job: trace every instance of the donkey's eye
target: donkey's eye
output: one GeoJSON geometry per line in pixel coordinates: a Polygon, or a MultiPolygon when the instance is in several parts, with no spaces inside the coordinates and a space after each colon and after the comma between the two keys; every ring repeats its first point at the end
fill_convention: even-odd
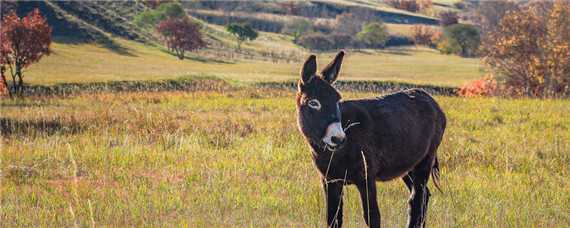
{"type": "Polygon", "coordinates": [[[307,103],[309,107],[314,109],[319,110],[321,109],[321,105],[319,101],[316,99],[312,99],[307,102],[307,103]]]}

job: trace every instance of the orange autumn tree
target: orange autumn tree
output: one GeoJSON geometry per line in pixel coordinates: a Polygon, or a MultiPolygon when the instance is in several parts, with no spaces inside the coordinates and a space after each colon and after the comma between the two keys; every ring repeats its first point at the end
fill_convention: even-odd
{"type": "Polygon", "coordinates": [[[42,16],[39,10],[35,9],[26,16],[20,19],[14,10],[2,18],[0,32],[0,39],[2,42],[0,46],[0,65],[8,69],[12,77],[12,91],[20,95],[22,94],[24,85],[23,81],[24,75],[24,70],[32,64],[39,61],[45,55],[50,54],[51,35],[52,29],[47,23],[46,19],[42,16]]]}
{"type": "Polygon", "coordinates": [[[483,62],[488,65],[498,74],[504,76],[505,85],[509,92],[518,95],[541,97],[550,96],[570,96],[570,2],[562,0],[552,2],[534,2],[515,10],[510,11],[502,19],[497,29],[491,32],[483,43],[482,50],[484,54],[483,62]]]}

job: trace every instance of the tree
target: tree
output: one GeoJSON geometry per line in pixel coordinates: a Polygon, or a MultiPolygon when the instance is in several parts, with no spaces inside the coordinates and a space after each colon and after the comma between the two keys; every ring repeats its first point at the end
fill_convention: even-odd
{"type": "Polygon", "coordinates": [[[337,15],[335,21],[336,25],[335,29],[336,33],[353,35],[358,33],[361,29],[364,22],[357,18],[357,17],[350,13],[342,13],[344,14],[337,15]]]}
{"type": "Polygon", "coordinates": [[[380,47],[384,47],[385,44],[388,39],[388,34],[385,27],[383,23],[379,22],[374,22],[364,25],[362,31],[360,31],[357,35],[357,39],[368,46],[369,47],[374,47],[372,48],[380,47]]]}
{"type": "Polygon", "coordinates": [[[312,24],[309,20],[303,19],[295,19],[288,23],[287,23],[283,29],[283,32],[292,36],[294,37],[293,42],[296,43],[301,36],[311,31],[312,29],[312,24]]]}
{"type": "Polygon", "coordinates": [[[432,37],[434,36],[435,32],[433,29],[428,26],[424,25],[414,25],[412,28],[412,37],[414,41],[415,45],[422,45],[431,46],[432,44],[432,37]]]}
{"type": "Polygon", "coordinates": [[[0,48],[0,65],[4,66],[8,66],[12,77],[12,90],[17,94],[21,95],[23,91],[23,87],[24,69],[28,67],[33,63],[37,62],[45,55],[50,55],[51,34],[52,29],[47,23],[46,19],[43,17],[38,9],[35,9],[26,16],[20,19],[17,14],[13,11],[3,17],[0,28],[0,39],[2,42],[0,48]]]}
{"type": "Polygon", "coordinates": [[[440,18],[440,24],[445,27],[450,25],[457,24],[459,18],[456,12],[452,11],[444,11],[439,14],[440,18]]]}
{"type": "Polygon", "coordinates": [[[333,49],[335,45],[327,36],[321,33],[314,33],[310,34],[307,34],[300,37],[299,41],[299,45],[312,50],[320,50],[320,51],[333,49]]]}
{"type": "Polygon", "coordinates": [[[187,18],[179,19],[175,18],[171,18],[160,22],[156,29],[163,38],[165,42],[167,47],[174,52],[177,57],[181,60],[183,60],[185,55],[185,51],[193,51],[201,48],[206,47],[206,42],[202,39],[202,35],[200,31],[201,26],[198,23],[194,22],[187,18]]]}
{"type": "Polygon", "coordinates": [[[516,2],[512,0],[506,0],[504,1],[481,1],[478,7],[475,12],[475,16],[474,20],[479,26],[484,36],[488,33],[496,29],[504,15],[505,15],[512,10],[516,10],[518,7],[516,2]]]}
{"type": "Polygon", "coordinates": [[[489,33],[489,38],[484,40],[482,48],[484,62],[493,69],[495,73],[504,77],[506,87],[513,93],[517,95],[536,96],[570,95],[570,2],[562,0],[552,2],[534,2],[523,7],[510,11],[502,19],[496,29],[489,33]]]}
{"type": "Polygon", "coordinates": [[[463,24],[457,24],[446,27],[444,30],[443,37],[443,41],[449,44],[454,47],[460,48],[454,53],[465,57],[470,57],[475,56],[479,47],[480,43],[480,35],[478,30],[475,26],[471,25],[463,24]]]}
{"type": "MultiPolygon", "coordinates": [[[[134,19],[134,23],[138,26],[143,27],[149,27],[151,28],[155,26],[160,22],[167,19],[172,18],[183,18],[188,17],[184,9],[180,3],[176,2],[165,3],[161,3],[158,1],[156,9],[142,12],[140,14],[136,15],[134,19]]],[[[156,1],[148,1],[155,3],[156,1]]]]}
{"type": "Polygon", "coordinates": [[[258,34],[250,25],[246,24],[237,24],[233,23],[231,24],[230,24],[226,27],[227,31],[231,33],[236,39],[237,43],[237,49],[241,51],[241,45],[243,42],[248,40],[251,41],[255,40],[258,36],[258,34]]]}

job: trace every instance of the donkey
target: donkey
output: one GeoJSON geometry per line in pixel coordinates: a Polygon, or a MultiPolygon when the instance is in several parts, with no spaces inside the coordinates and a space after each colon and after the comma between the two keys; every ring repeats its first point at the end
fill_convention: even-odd
{"type": "Polygon", "coordinates": [[[376,180],[387,181],[401,177],[410,192],[408,227],[425,227],[426,214],[430,193],[427,184],[430,174],[438,190],[439,167],[436,152],[443,136],[446,125],[446,116],[434,99],[422,89],[412,89],[380,97],[354,100],[341,100],[341,95],[332,85],[338,77],[344,55],[342,50],[330,64],[323,69],[320,76],[316,74],[317,67],[316,56],[312,55],[306,60],[301,71],[301,78],[298,83],[296,102],[299,129],[312,150],[312,157],[316,166],[322,177],[322,183],[326,194],[327,220],[328,227],[341,227],[343,214],[343,186],[354,184],[359,191],[363,207],[363,213],[366,224],[371,227],[380,227],[381,220],[377,200],[376,180]]]}

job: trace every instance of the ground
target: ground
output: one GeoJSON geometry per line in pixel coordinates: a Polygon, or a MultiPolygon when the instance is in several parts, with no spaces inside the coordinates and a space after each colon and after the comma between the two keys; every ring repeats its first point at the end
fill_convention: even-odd
{"type": "MultiPolygon", "coordinates": [[[[33,98],[1,101],[2,113],[3,150],[0,220],[6,226],[89,226],[169,226],[185,224],[192,226],[249,226],[253,225],[324,226],[324,202],[318,174],[311,162],[309,149],[298,132],[295,121],[294,92],[280,90],[243,87],[220,92],[206,91],[187,92],[115,93],[86,94],[67,98],[33,98]]],[[[521,226],[562,227],[570,225],[570,183],[568,179],[570,158],[569,101],[549,100],[436,97],[449,118],[448,128],[439,151],[443,193],[432,190],[428,220],[430,227],[517,227],[521,226]]],[[[400,227],[405,224],[408,193],[401,180],[378,184],[383,224],[388,227],[400,227]]],[[[347,187],[345,219],[347,227],[363,226],[360,204],[355,187],[347,187]]],[[[345,93],[346,98],[376,96],[370,93],[345,93]]]]}

